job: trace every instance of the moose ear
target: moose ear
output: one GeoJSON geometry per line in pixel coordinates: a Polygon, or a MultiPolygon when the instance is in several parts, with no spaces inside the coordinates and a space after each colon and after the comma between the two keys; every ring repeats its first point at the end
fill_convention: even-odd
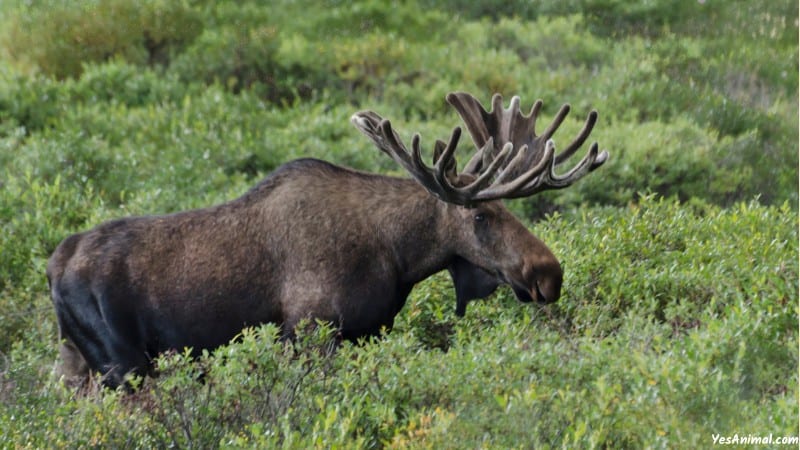
{"type": "Polygon", "coordinates": [[[460,257],[456,257],[452,263],[448,266],[448,271],[452,277],[456,292],[456,315],[462,317],[465,315],[466,307],[469,301],[474,299],[485,298],[494,292],[500,284],[496,277],[479,267],[460,257]]]}

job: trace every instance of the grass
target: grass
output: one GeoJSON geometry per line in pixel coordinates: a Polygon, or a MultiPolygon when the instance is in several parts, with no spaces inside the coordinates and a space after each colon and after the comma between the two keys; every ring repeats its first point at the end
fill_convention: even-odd
{"type": "Polygon", "coordinates": [[[680,0],[637,5],[609,1],[531,2],[407,2],[390,11],[380,2],[287,2],[279,9],[257,2],[146,2],[136,14],[117,14],[134,4],[126,0],[84,1],[75,6],[52,2],[0,2],[0,320],[0,448],[139,448],[144,447],[307,448],[697,448],[712,445],[714,435],[798,436],[797,21],[796,2],[714,4],[680,0]],[[159,378],[139,380],[133,395],[94,388],[80,396],[62,386],[51,372],[57,356],[57,332],[43,272],[48,256],[64,237],[115,217],[171,212],[234,199],[283,162],[307,155],[368,171],[404,176],[403,172],[347,124],[355,110],[372,109],[391,119],[406,141],[418,130],[425,144],[447,136],[457,120],[442,98],[453,90],[468,90],[488,102],[492,92],[522,96],[523,107],[542,97],[544,122],[566,101],[574,111],[556,135],[556,144],[567,142],[592,107],[601,113],[592,137],[612,154],[609,163],[571,188],[508,204],[555,252],[567,271],[562,300],[545,308],[519,304],[508,289],[469,305],[466,317],[456,318],[454,293],[447,274],[437,274],[416,287],[390,333],[377,339],[331,350],[329,327],[309,328],[291,346],[276,340],[274,325],[245,330],[236,341],[196,360],[179,351],[159,358],[159,378]],[[114,42],[89,38],[107,29],[117,23],[114,42]]]}

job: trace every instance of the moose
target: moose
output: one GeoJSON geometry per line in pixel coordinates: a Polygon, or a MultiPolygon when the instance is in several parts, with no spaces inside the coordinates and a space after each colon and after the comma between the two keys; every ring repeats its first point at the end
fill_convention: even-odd
{"type": "Polygon", "coordinates": [[[527,116],[520,111],[516,95],[504,110],[501,95],[494,94],[490,112],[472,95],[458,92],[446,96],[464,122],[477,150],[459,172],[455,156],[462,129],[456,126],[447,142],[435,141],[432,166],[422,161],[419,134],[414,134],[409,151],[388,121],[372,111],[357,112],[351,119],[356,128],[411,175],[410,179],[366,173],[308,157],[284,164],[237,199],[211,207],[165,215],[120,218],[63,239],[48,261],[47,278],[59,328],[61,361],[58,371],[68,382],[79,384],[98,371],[104,385],[114,388],[125,382],[126,374],[150,375],[154,357],[162,351],[190,348],[195,352],[215,348],[233,339],[243,328],[266,323],[278,324],[283,338],[291,339],[296,325],[304,318],[332,322],[344,339],[352,340],[389,330],[415,284],[447,268],[456,288],[456,315],[464,316],[468,301],[489,296],[500,284],[508,284],[521,302],[551,303],[559,299],[564,272],[551,250],[504,207],[501,200],[528,197],[544,190],[565,188],[604,163],[609,155],[594,143],[584,158],[562,176],[554,170],[580,148],[596,124],[597,112],[591,111],[581,131],[563,151],[556,154],[552,137],[570,110],[565,104],[540,136],[533,129],[543,103],[538,99],[527,116]]]}

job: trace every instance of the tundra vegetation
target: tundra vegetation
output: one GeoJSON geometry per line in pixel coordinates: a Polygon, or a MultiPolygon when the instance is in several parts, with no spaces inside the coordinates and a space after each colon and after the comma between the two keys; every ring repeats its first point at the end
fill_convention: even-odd
{"type": "MultiPolygon", "coordinates": [[[[0,2],[0,448],[140,448],[144,447],[347,448],[699,448],[713,444],[712,435],[798,435],[798,2],[610,1],[411,1],[388,7],[383,2],[87,0],[68,2],[45,0],[0,2]],[[470,304],[463,318],[455,314],[455,294],[446,271],[416,285],[389,334],[331,349],[331,327],[301,325],[293,345],[280,341],[274,324],[244,330],[236,341],[193,359],[187,351],[164,354],[155,363],[160,377],[130,380],[139,388],[130,394],[92,386],[80,395],[60,384],[53,373],[59,341],[45,276],[46,260],[63,237],[120,216],[167,213],[219,203],[238,197],[283,162],[310,156],[369,172],[406,175],[347,122],[354,112],[368,108],[392,119],[398,129],[433,138],[447,135],[460,120],[443,99],[451,91],[475,92],[486,106],[491,93],[543,99],[545,121],[566,101],[577,114],[566,119],[556,137],[576,135],[589,109],[601,112],[592,137],[612,152],[604,167],[569,188],[506,203],[563,263],[562,299],[545,307],[519,304],[510,288],[470,304]]],[[[472,150],[466,141],[457,154],[472,150]]]]}
{"type": "Polygon", "coordinates": [[[587,139],[598,117],[593,110],[579,134],[557,154],[552,138],[570,110],[565,104],[551,123],[537,134],[534,129],[543,102],[537,101],[527,115],[521,112],[517,95],[506,109],[497,93],[488,112],[472,94],[449,93],[446,100],[459,111],[477,149],[461,170],[455,157],[462,130],[456,126],[448,142],[436,140],[431,167],[422,160],[419,134],[415,134],[409,151],[388,121],[373,111],[359,111],[350,122],[412,176],[412,180],[357,171],[313,158],[301,158],[282,165],[239,198],[218,205],[163,215],[139,216],[116,219],[64,239],[49,258],[46,273],[62,342],[57,373],[71,384],[84,385],[95,371],[107,387],[116,388],[129,376],[151,374],[158,354],[189,348],[194,356],[232,341],[244,328],[272,323],[280,326],[282,339],[294,340],[296,326],[304,320],[325,322],[336,329],[338,337],[354,342],[388,332],[414,286],[444,269],[451,274],[456,293],[456,314],[463,317],[468,301],[488,297],[502,284],[508,284],[521,302],[545,304],[559,300],[564,273],[555,255],[504,207],[501,200],[523,198],[548,190],[565,188],[605,163],[609,154],[594,143],[581,161],[564,174],[556,173],[587,139]]]}

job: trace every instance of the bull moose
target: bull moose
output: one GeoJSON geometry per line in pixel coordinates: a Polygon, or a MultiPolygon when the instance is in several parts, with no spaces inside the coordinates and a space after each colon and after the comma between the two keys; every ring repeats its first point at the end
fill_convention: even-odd
{"type": "Polygon", "coordinates": [[[406,179],[361,172],[315,159],[300,159],[284,164],[239,198],[219,205],[166,215],[121,218],[63,239],[48,261],[47,276],[59,326],[61,362],[59,372],[73,382],[87,379],[90,371],[99,372],[106,386],[119,386],[127,373],[147,374],[157,353],[172,349],[212,349],[227,342],[246,327],[270,322],[280,325],[283,337],[292,338],[296,323],[307,318],[332,322],[348,340],[379,333],[383,327],[391,328],[414,284],[446,268],[454,280],[458,315],[464,315],[468,300],[489,296],[500,284],[509,284],[519,301],[549,303],[559,299],[563,272],[554,254],[502,205],[501,199],[523,198],[544,190],[566,187],[604,163],[609,155],[594,143],[585,157],[564,175],[553,170],[583,145],[598,117],[593,110],[575,139],[558,155],[551,137],[569,113],[565,104],[541,136],[533,130],[543,102],[537,101],[527,116],[519,111],[519,97],[513,97],[507,110],[496,93],[489,112],[469,93],[450,93],[446,98],[463,119],[477,150],[459,173],[454,155],[462,130],[456,126],[448,142],[435,141],[432,167],[421,161],[419,134],[413,136],[410,152],[386,119],[371,111],[357,112],[350,121],[414,178],[406,179]]]}

